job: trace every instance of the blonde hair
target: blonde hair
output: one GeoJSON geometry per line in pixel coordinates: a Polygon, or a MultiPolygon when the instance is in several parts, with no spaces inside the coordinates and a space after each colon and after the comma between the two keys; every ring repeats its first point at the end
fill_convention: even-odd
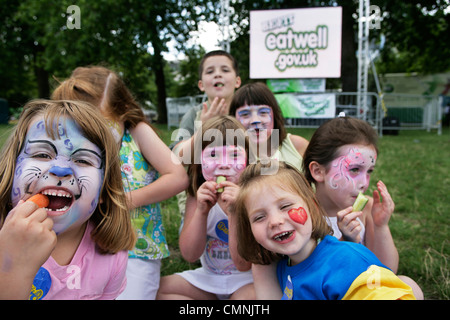
{"type": "Polygon", "coordinates": [[[252,232],[247,209],[245,206],[245,202],[249,195],[250,191],[254,189],[257,185],[265,185],[276,186],[299,195],[304,201],[307,207],[312,223],[312,231],[311,238],[316,239],[320,239],[331,233],[332,235],[332,230],[327,223],[325,218],[326,214],[319,204],[314,192],[302,174],[295,168],[283,162],[279,162],[275,160],[271,160],[263,163],[259,162],[249,165],[241,175],[239,181],[240,191],[235,204],[235,208],[237,231],[237,242],[239,254],[246,260],[256,264],[268,264],[282,257],[278,254],[270,251],[261,246],[256,240],[252,232]],[[272,168],[278,165],[278,170],[276,174],[264,175],[265,169],[272,168]]]}
{"type": "Polygon", "coordinates": [[[59,134],[52,124],[56,119],[71,118],[79,125],[86,139],[98,146],[102,153],[104,168],[104,178],[99,197],[103,200],[96,208],[90,219],[96,226],[90,235],[96,243],[102,253],[115,253],[122,250],[131,250],[134,246],[136,236],[131,224],[122,182],[118,152],[118,146],[104,120],[90,104],[79,101],[63,101],[35,100],[26,104],[17,124],[8,140],[3,147],[0,163],[0,203],[4,204],[0,207],[0,227],[7,215],[12,208],[11,195],[17,156],[20,154],[30,124],[36,116],[44,116],[47,134],[53,139],[59,138],[59,134]]]}
{"type": "Polygon", "coordinates": [[[147,122],[142,110],[123,80],[114,71],[102,66],[88,66],[84,67],[79,67],[74,70],[70,78],[62,82],[54,91],[51,98],[54,100],[79,100],[88,102],[100,109],[103,115],[111,120],[124,122],[125,128],[133,128],[140,122],[147,122]]]}

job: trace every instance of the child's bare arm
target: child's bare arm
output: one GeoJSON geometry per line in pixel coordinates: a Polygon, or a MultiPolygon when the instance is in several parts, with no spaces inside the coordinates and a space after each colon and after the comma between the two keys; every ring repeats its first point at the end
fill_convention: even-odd
{"type": "Polygon", "coordinates": [[[282,297],[282,293],[277,277],[276,270],[277,262],[273,262],[269,265],[262,265],[252,264],[252,271],[254,282],[256,297],[259,300],[280,300],[282,297]]]}
{"type": "Polygon", "coordinates": [[[395,273],[397,272],[399,260],[399,255],[393,240],[388,223],[394,211],[395,205],[386,187],[383,182],[379,181],[377,184],[377,189],[373,193],[373,203],[371,209],[371,214],[367,215],[366,220],[366,245],[380,260],[384,264],[388,267],[395,273]]]}

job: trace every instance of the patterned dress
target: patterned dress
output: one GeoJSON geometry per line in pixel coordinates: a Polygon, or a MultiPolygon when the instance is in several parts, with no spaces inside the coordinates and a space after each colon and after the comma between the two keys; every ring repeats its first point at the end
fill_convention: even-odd
{"type": "MultiPolygon", "coordinates": [[[[169,256],[169,251],[165,236],[165,231],[162,222],[161,212],[159,203],[155,203],[137,208],[130,212],[132,224],[137,233],[137,241],[134,249],[129,251],[129,258],[138,258],[155,260],[164,258],[169,256]]],[[[126,129],[121,142],[120,155],[122,177],[125,193],[148,185],[158,178],[158,172],[146,161],[128,130],[126,129]]]]}

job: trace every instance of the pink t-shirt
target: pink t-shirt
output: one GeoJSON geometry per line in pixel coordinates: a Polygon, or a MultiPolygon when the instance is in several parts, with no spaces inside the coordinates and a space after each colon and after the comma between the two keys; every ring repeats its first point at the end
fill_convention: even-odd
{"type": "Polygon", "coordinates": [[[90,234],[94,227],[92,223],[88,223],[84,235],[78,248],[70,264],[65,266],[61,266],[51,257],[46,261],[37,274],[34,280],[30,296],[30,299],[57,300],[81,300],[104,299],[115,299],[124,289],[126,285],[126,279],[125,274],[127,265],[128,253],[126,250],[113,255],[109,254],[104,255],[99,253],[96,247],[95,242],[91,240],[90,234]]]}

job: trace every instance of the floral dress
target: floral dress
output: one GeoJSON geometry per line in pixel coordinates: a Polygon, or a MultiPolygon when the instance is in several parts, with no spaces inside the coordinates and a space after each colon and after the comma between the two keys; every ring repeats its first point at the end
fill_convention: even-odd
{"type": "MultiPolygon", "coordinates": [[[[162,222],[161,210],[159,202],[154,204],[146,205],[135,209],[130,212],[132,224],[137,233],[137,241],[133,250],[129,250],[129,258],[138,258],[155,260],[164,258],[169,256],[169,251],[165,236],[165,232],[162,222]]],[[[120,151],[121,171],[125,192],[135,190],[150,184],[158,178],[158,172],[146,161],[128,130],[126,129],[122,139],[120,151]]]]}

